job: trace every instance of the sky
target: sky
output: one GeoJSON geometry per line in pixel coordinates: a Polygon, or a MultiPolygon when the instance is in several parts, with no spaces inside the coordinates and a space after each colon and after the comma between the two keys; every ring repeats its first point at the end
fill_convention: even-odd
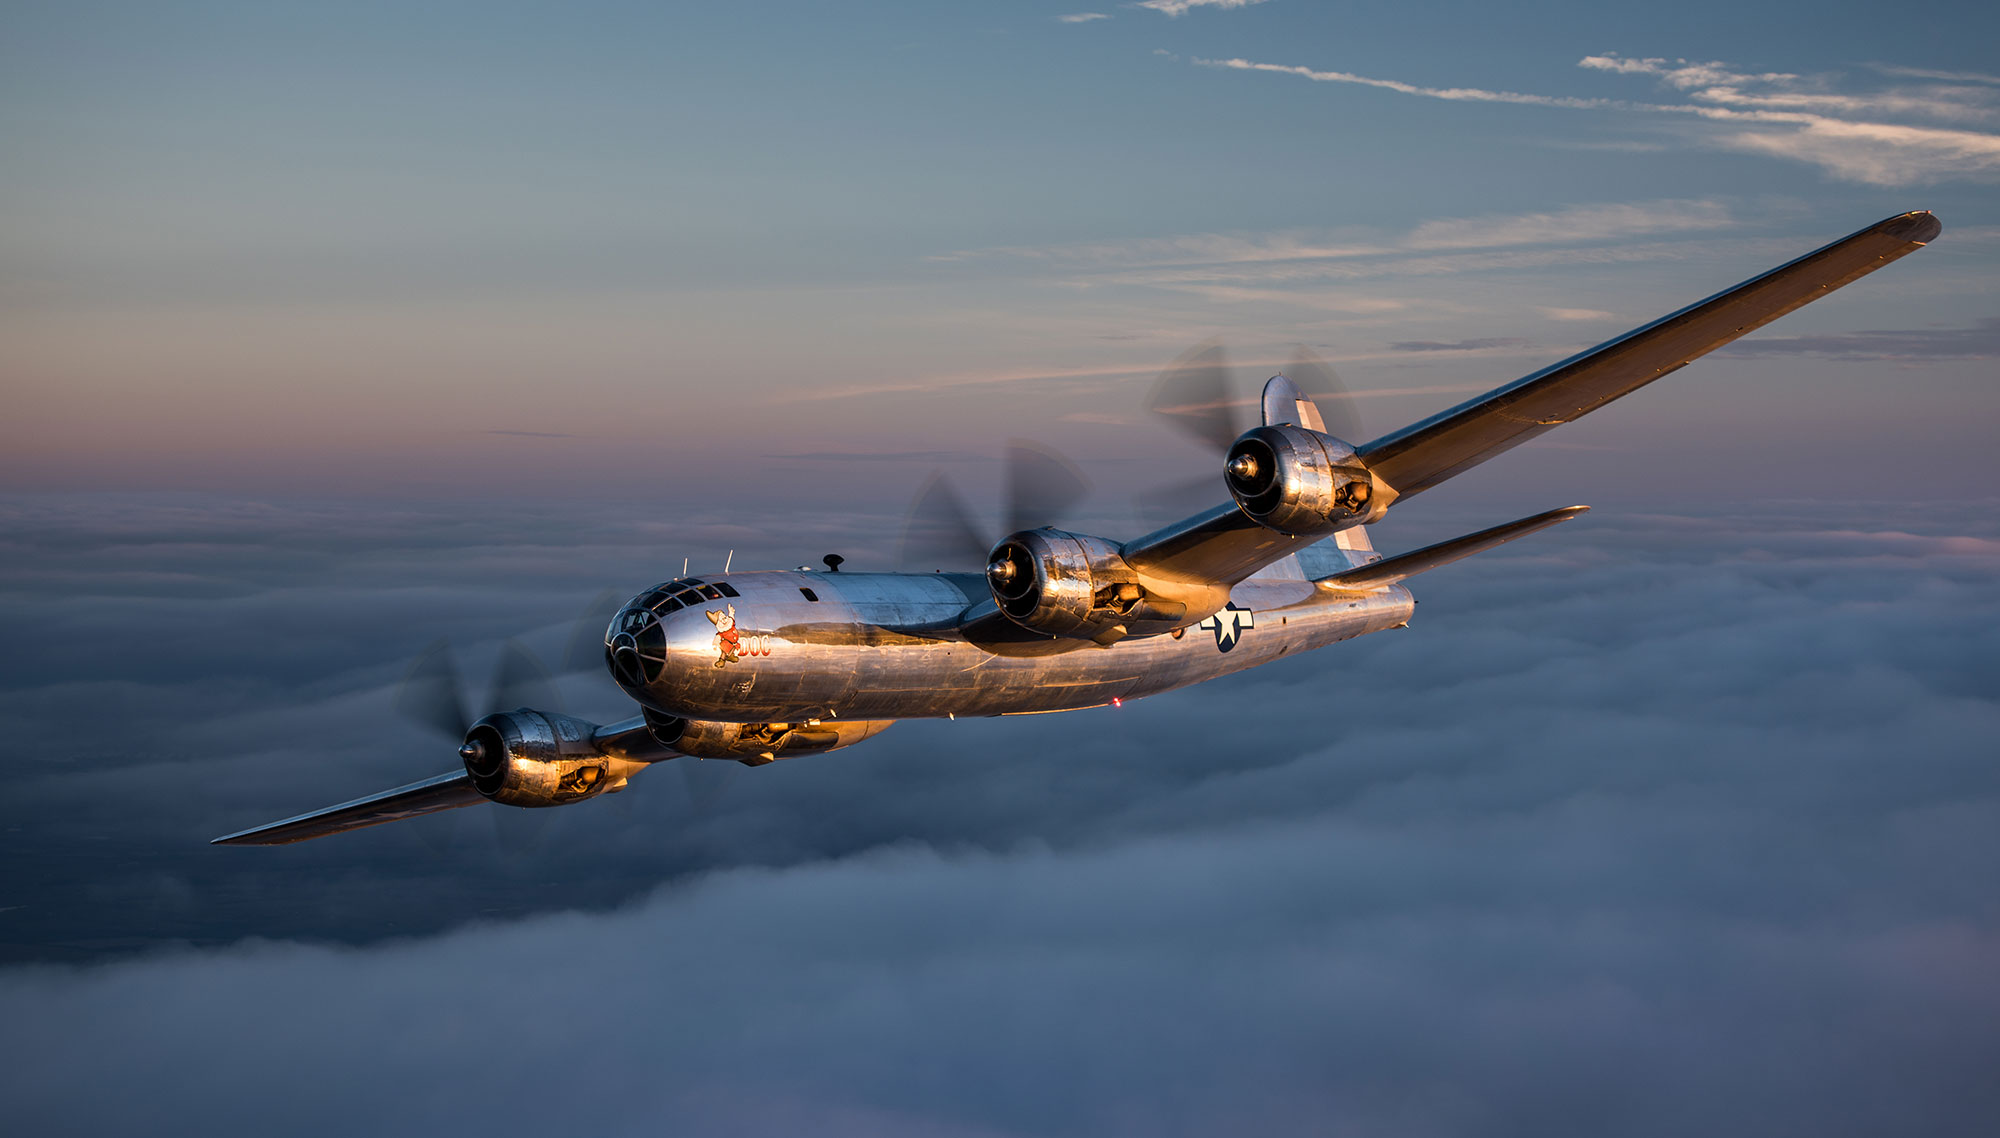
{"type": "MultiPolygon", "coordinates": [[[[0,1104],[36,1132],[210,1132],[294,1119],[300,1132],[486,1130],[890,1135],[1980,1133],[2000,1120],[1989,1074],[2000,1057],[1999,527],[1993,433],[2000,420],[2000,16],[1977,5],[1162,3],[1131,4],[0,4],[0,619],[0,749],[13,789],[0,813],[0,1104]],[[1417,580],[1413,626],[1112,711],[896,727],[859,748],[761,768],[674,763],[610,800],[541,813],[473,809],[282,849],[212,849],[207,838],[449,769],[455,756],[391,710],[407,663],[442,636],[477,678],[513,636],[552,662],[619,599],[678,572],[818,562],[888,569],[911,497],[940,468],[992,519],[1006,439],[1038,439],[1077,459],[1095,490],[1066,524],[1120,540],[1149,526],[1134,497],[1214,461],[1144,409],[1160,369],[1211,336],[1230,344],[1246,392],[1303,342],[1335,365],[1370,438],[1515,378],[1892,214],[1935,209],[1936,243],[1637,394],[1398,507],[1373,536],[1395,551],[1577,501],[1590,516],[1417,580]]],[[[562,676],[569,711],[607,721],[630,710],[603,675],[562,676]]]]}

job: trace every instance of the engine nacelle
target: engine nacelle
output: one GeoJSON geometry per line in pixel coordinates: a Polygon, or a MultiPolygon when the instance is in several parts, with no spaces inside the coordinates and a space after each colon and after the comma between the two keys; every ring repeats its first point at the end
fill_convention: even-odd
{"type": "Polygon", "coordinates": [[[1254,428],[1240,436],[1227,455],[1224,480],[1241,510],[1255,522],[1278,532],[1296,536],[1321,536],[1381,518],[1396,496],[1394,490],[1376,478],[1348,445],[1331,436],[1296,425],[1284,424],[1254,428]]]}
{"type": "Polygon", "coordinates": [[[595,725],[560,714],[523,709],[487,715],[472,727],[460,752],[475,788],[493,802],[522,807],[545,807],[571,804],[623,786],[627,778],[645,765],[603,752],[594,738],[595,725]]]}
{"type": "Polygon", "coordinates": [[[648,711],[644,717],[654,740],[680,754],[702,759],[733,759],[751,766],[782,759],[822,753],[858,743],[877,734],[892,724],[894,720],[809,720],[793,722],[746,723],[681,719],[648,711]]]}
{"type": "Polygon", "coordinates": [[[998,544],[988,559],[987,579],[997,606],[1009,619],[1029,630],[1049,636],[1088,639],[1107,644],[1136,633],[1162,632],[1178,626],[1187,611],[1186,604],[1150,597],[1116,545],[1099,538],[1045,528],[1015,533],[998,544]]]}

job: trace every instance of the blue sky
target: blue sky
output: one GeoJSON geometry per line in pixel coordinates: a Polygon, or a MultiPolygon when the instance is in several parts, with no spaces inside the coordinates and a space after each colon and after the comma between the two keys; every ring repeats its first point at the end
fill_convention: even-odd
{"type": "MultiPolygon", "coordinates": [[[[575,493],[644,464],[668,478],[750,450],[762,457],[846,451],[891,456],[861,493],[899,494],[916,476],[895,454],[992,455],[1000,435],[1036,436],[1104,462],[1108,483],[1144,483],[1202,461],[1139,412],[1152,375],[1193,342],[1224,335],[1253,374],[1303,340],[1336,362],[1378,433],[1560,357],[1895,211],[1935,208],[1947,224],[1937,248],[1763,333],[1769,337],[1909,331],[1896,352],[1837,340],[1706,366],[1565,441],[1655,453],[1630,471],[1634,491],[1666,478],[1693,433],[1745,454],[1796,433],[1802,400],[1824,431],[1796,443],[1797,492],[1830,476],[1812,456],[1876,441],[1924,454],[1923,488],[1946,493],[1977,465],[1962,425],[1992,422],[1991,363],[2000,113],[1995,17],[1973,6],[1678,5],[1661,7],[1266,3],[1076,8],[1017,5],[14,5],[0,52],[0,135],[14,159],[0,175],[0,311],[16,402],[0,484],[22,489],[271,487],[293,492],[575,493]]],[[[796,468],[742,481],[749,498],[794,492],[796,468]]],[[[1548,457],[1508,459],[1530,478],[1548,457]]]]}

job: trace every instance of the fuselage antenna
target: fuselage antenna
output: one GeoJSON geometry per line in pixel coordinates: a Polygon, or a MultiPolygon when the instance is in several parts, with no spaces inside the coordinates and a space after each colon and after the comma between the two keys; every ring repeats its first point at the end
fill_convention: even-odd
{"type": "Polygon", "coordinates": [[[730,570],[730,566],[733,562],[733,549],[730,550],[726,559],[724,573],[727,574],[730,570]]]}

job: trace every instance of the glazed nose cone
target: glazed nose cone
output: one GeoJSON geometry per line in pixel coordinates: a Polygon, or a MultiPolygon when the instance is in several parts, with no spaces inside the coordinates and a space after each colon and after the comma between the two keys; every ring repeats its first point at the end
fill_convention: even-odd
{"type": "Polygon", "coordinates": [[[606,633],[606,662],[615,680],[628,691],[639,691],[659,677],[666,663],[666,637],[657,615],[648,608],[635,602],[624,608],[614,617],[606,633]]]}

